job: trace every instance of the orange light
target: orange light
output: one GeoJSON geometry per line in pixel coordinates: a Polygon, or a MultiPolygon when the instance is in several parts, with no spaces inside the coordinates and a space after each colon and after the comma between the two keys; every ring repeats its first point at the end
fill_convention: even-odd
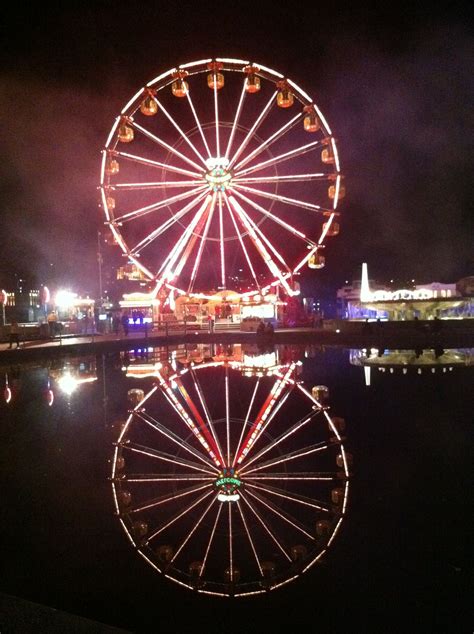
{"type": "Polygon", "coordinates": [[[322,151],[321,155],[321,159],[324,164],[334,164],[335,160],[331,150],[329,147],[325,147],[322,151]]]}
{"type": "Polygon", "coordinates": [[[158,105],[154,97],[154,93],[151,91],[147,91],[147,95],[141,103],[140,108],[141,113],[147,116],[152,116],[156,114],[158,110],[158,105]]]}
{"type": "Polygon", "coordinates": [[[224,85],[224,75],[219,71],[223,68],[223,64],[219,62],[212,62],[208,64],[208,68],[211,72],[207,75],[207,81],[209,88],[214,89],[220,90],[224,85]]]}
{"type": "Polygon", "coordinates": [[[294,98],[293,94],[289,88],[287,82],[283,80],[277,83],[277,87],[279,88],[279,92],[277,94],[277,105],[282,108],[288,108],[292,106],[294,102],[294,98]]]}
{"type": "Polygon", "coordinates": [[[248,66],[243,69],[247,74],[245,89],[247,93],[253,94],[259,92],[261,87],[261,82],[260,77],[255,73],[259,70],[258,67],[252,66],[248,66]]]}
{"type": "Polygon", "coordinates": [[[172,84],[172,94],[178,98],[182,98],[186,96],[189,91],[189,86],[187,82],[182,79],[176,79],[172,84]]]}
{"type": "Polygon", "coordinates": [[[118,129],[118,137],[120,142],[127,143],[133,141],[134,137],[134,133],[133,128],[128,125],[128,119],[123,119],[118,129]]]}
{"type": "Polygon", "coordinates": [[[304,119],[304,127],[305,131],[312,133],[317,132],[320,128],[320,123],[313,106],[306,106],[303,111],[307,113],[304,119]]]}
{"type": "Polygon", "coordinates": [[[188,72],[184,70],[180,70],[175,72],[172,76],[174,80],[171,85],[172,93],[175,96],[179,98],[185,98],[189,91],[189,87],[188,82],[184,80],[188,76],[188,72]]]}
{"type": "Polygon", "coordinates": [[[108,157],[105,169],[105,173],[110,176],[111,175],[116,175],[119,171],[119,165],[118,161],[114,158],[112,157],[108,157]]]}
{"type": "MultiPolygon", "coordinates": [[[[335,185],[331,185],[328,189],[328,195],[330,199],[335,199],[336,189],[335,185]]],[[[338,198],[341,199],[345,197],[345,186],[341,185],[339,188],[338,198]]]]}
{"type": "Polygon", "coordinates": [[[308,267],[312,269],[320,269],[324,268],[325,264],[325,258],[322,254],[315,253],[309,258],[308,263],[308,267]]]}
{"type": "MultiPolygon", "coordinates": [[[[332,222],[329,228],[326,233],[327,236],[335,236],[339,234],[340,230],[340,225],[336,222],[332,222]]],[[[326,228],[326,227],[328,223],[324,223],[323,226],[323,233],[325,232],[326,228]]]]}

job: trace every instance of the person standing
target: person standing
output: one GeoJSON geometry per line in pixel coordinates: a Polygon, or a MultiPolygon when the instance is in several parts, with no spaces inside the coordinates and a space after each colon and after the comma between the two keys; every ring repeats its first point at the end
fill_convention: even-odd
{"type": "Polygon", "coordinates": [[[20,347],[19,335],[20,337],[20,328],[18,323],[15,319],[11,323],[10,329],[9,342],[9,347],[11,350],[13,342],[14,343],[16,343],[16,348],[20,347]]]}
{"type": "Polygon", "coordinates": [[[57,315],[55,311],[54,310],[49,313],[47,319],[49,326],[49,331],[50,337],[55,337],[57,328],[56,329],[57,323],[57,315]]]}
{"type": "Polygon", "coordinates": [[[116,313],[115,313],[112,320],[113,327],[113,331],[115,335],[118,335],[119,334],[120,324],[120,318],[118,314],[116,313]]]}
{"type": "Polygon", "coordinates": [[[124,333],[125,336],[128,336],[129,330],[129,318],[127,313],[123,313],[121,320],[124,333]]]}

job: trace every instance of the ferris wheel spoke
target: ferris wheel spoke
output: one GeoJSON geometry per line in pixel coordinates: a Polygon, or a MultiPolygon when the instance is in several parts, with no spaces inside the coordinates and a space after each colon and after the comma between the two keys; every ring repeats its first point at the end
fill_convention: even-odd
{"type": "Polygon", "coordinates": [[[152,97],[157,104],[160,109],[174,127],[178,132],[183,139],[201,161],[205,167],[206,165],[205,160],[203,156],[199,152],[191,141],[174,119],[169,113],[166,109],[156,97],[152,97]]]}
{"type": "Polygon", "coordinates": [[[330,472],[298,472],[300,471],[292,472],[285,471],[283,472],[272,472],[268,474],[250,475],[245,477],[246,481],[268,481],[272,480],[281,481],[333,481],[339,479],[336,473],[330,472]]]}
{"type": "MultiPolygon", "coordinates": [[[[267,428],[280,409],[289,397],[291,393],[291,389],[287,389],[287,390],[271,412],[268,414],[266,420],[260,430],[255,429],[256,433],[251,444],[247,446],[247,451],[245,456],[242,451],[242,461],[244,464],[249,452],[255,445],[267,428]]],[[[252,438],[252,436],[249,437],[252,438]]]]}
{"type": "Polygon", "coordinates": [[[214,537],[219,519],[222,510],[223,504],[222,501],[219,505],[213,527],[210,534],[202,564],[200,571],[199,577],[201,578],[203,576],[208,557],[210,550],[214,537]]]}
{"type": "Polygon", "coordinates": [[[225,158],[229,158],[229,154],[231,149],[235,133],[240,117],[241,112],[244,100],[246,93],[246,83],[247,79],[245,77],[241,93],[237,108],[228,142],[227,147],[225,154],[225,158]]]}
{"type": "MultiPolygon", "coordinates": [[[[291,270],[285,261],[283,257],[272,244],[263,232],[262,232],[257,223],[255,223],[246,211],[241,207],[242,212],[245,216],[255,231],[261,239],[280,262],[283,265],[287,272],[291,274],[291,270]]],[[[233,194],[235,190],[231,190],[233,194]]]]}
{"type": "Polygon", "coordinates": [[[191,375],[193,379],[196,392],[197,392],[202,408],[204,412],[207,423],[213,437],[218,450],[219,455],[223,463],[225,462],[223,456],[223,454],[218,437],[215,431],[214,426],[212,422],[207,404],[198,378],[196,373],[192,367],[191,370],[191,375]]]}
{"type": "Polygon", "coordinates": [[[193,219],[175,245],[171,250],[164,260],[156,276],[159,279],[155,291],[158,292],[165,281],[170,281],[174,276],[172,269],[185,247],[198,223],[202,217],[207,207],[211,200],[211,196],[207,195],[205,200],[195,215],[193,219]]]}
{"type": "Polygon", "coordinates": [[[217,72],[214,72],[214,85],[213,89],[214,95],[214,100],[215,122],[216,146],[216,156],[220,158],[220,148],[219,125],[219,116],[218,99],[217,76],[217,72]]]}
{"type": "Polygon", "coordinates": [[[200,428],[208,442],[212,447],[214,452],[218,459],[214,462],[219,462],[224,463],[222,452],[212,425],[210,426],[211,434],[206,425],[206,424],[193,401],[182,383],[180,379],[176,378],[175,381],[181,394],[198,423],[200,428]]]}
{"type": "Polygon", "coordinates": [[[299,182],[305,182],[327,180],[331,180],[332,175],[325,173],[308,173],[306,174],[290,174],[274,176],[248,177],[245,176],[233,178],[233,182],[238,184],[267,183],[299,182]]]}
{"type": "Polygon", "coordinates": [[[114,219],[116,223],[124,223],[138,218],[174,203],[179,202],[203,192],[206,188],[205,186],[201,186],[193,189],[193,190],[174,195],[164,200],[158,202],[138,209],[118,217],[114,219]]]}
{"type": "Polygon", "coordinates": [[[174,562],[177,558],[190,539],[201,523],[202,521],[216,501],[216,498],[213,498],[210,503],[201,515],[193,527],[176,551],[170,563],[174,562]]]}
{"type": "Polygon", "coordinates": [[[211,158],[211,153],[200,122],[196,111],[193,103],[191,97],[190,90],[186,91],[186,96],[198,128],[209,158],[211,158]]]}
{"type": "Polygon", "coordinates": [[[195,172],[169,164],[124,152],[118,151],[114,151],[113,155],[133,162],[145,165],[148,167],[152,167],[159,168],[165,171],[168,171],[196,178],[202,175],[202,171],[195,172]]]}
{"type": "Polygon", "coordinates": [[[326,450],[329,446],[329,444],[325,442],[320,442],[289,453],[282,457],[274,458],[258,465],[249,470],[245,470],[245,474],[251,474],[257,471],[271,467],[278,464],[282,464],[317,452],[326,450]]]}
{"type": "Polygon", "coordinates": [[[233,189],[233,193],[238,197],[273,221],[281,226],[294,235],[300,238],[305,241],[305,243],[310,245],[315,246],[315,243],[311,240],[303,233],[291,225],[287,223],[267,210],[251,199],[246,196],[237,189],[233,189]]]}
{"type": "Polygon", "coordinates": [[[259,570],[261,575],[263,576],[263,571],[262,566],[255,547],[254,542],[252,538],[241,506],[239,501],[237,501],[237,505],[245,530],[247,536],[253,553],[259,570]]]}
{"type": "Polygon", "coordinates": [[[205,493],[192,503],[183,510],[177,514],[169,521],[157,529],[148,537],[147,544],[165,530],[172,525],[182,517],[191,511],[195,507],[215,492],[212,490],[205,493]]]}
{"type": "Polygon", "coordinates": [[[318,410],[313,412],[309,415],[304,417],[298,421],[282,434],[260,450],[260,451],[249,460],[244,463],[243,470],[244,470],[253,463],[258,460],[264,455],[273,449],[277,446],[287,438],[291,436],[308,423],[317,415],[321,412],[318,410]]]}
{"type": "Polygon", "coordinates": [[[300,122],[303,116],[303,113],[299,113],[290,120],[264,141],[255,149],[235,165],[235,171],[242,167],[262,152],[267,149],[287,132],[300,122]]]}
{"type": "Polygon", "coordinates": [[[285,489],[261,484],[256,485],[246,481],[246,486],[257,489],[276,496],[296,503],[314,508],[321,511],[332,512],[329,506],[320,501],[310,497],[295,493],[288,493],[285,489]]]}
{"type": "Polygon", "coordinates": [[[182,160],[190,165],[201,173],[202,172],[202,168],[192,160],[175,148],[167,143],[163,140],[144,128],[140,125],[133,121],[133,127],[141,132],[145,136],[155,143],[166,149],[169,152],[178,157],[182,160]]]}
{"type": "Polygon", "coordinates": [[[248,144],[255,133],[268,114],[272,106],[275,102],[276,92],[274,92],[266,104],[247,134],[230,161],[228,167],[231,168],[234,164],[237,159],[248,144]]]}
{"type": "MultiPolygon", "coordinates": [[[[248,494],[266,508],[282,519],[284,521],[299,531],[311,540],[315,541],[315,537],[306,531],[302,524],[287,512],[282,512],[272,503],[265,498],[261,493],[257,494],[253,491],[247,490],[247,494],[248,494]]],[[[252,487],[255,488],[259,487],[252,487]]]]}
{"type": "Polygon", "coordinates": [[[141,250],[142,250],[150,244],[157,238],[170,228],[202,200],[206,193],[205,191],[199,194],[189,203],[178,212],[158,227],[131,249],[130,253],[133,255],[138,255],[141,250]]]}
{"type": "Polygon", "coordinates": [[[220,466],[221,462],[217,455],[218,451],[213,439],[206,427],[205,423],[181,382],[177,378],[175,380],[181,393],[198,424],[194,422],[178,400],[169,384],[157,369],[157,376],[160,386],[168,401],[184,423],[191,431],[204,449],[215,465],[220,466]]]}
{"type": "Polygon", "coordinates": [[[179,278],[198,240],[200,233],[202,230],[207,216],[208,208],[207,206],[206,212],[199,220],[194,231],[191,234],[188,241],[183,250],[180,258],[178,263],[173,272],[172,277],[175,278],[179,278]]]}
{"type": "Polygon", "coordinates": [[[234,455],[232,466],[235,467],[235,465],[246,427],[248,422],[255,398],[257,392],[260,384],[260,376],[257,380],[250,402],[248,410],[242,426],[240,437],[235,450],[234,455]]]}
{"type": "Polygon", "coordinates": [[[227,458],[227,464],[230,465],[230,422],[229,385],[229,377],[228,364],[225,367],[225,405],[226,427],[226,436],[227,458]]]}
{"type": "Polygon", "coordinates": [[[251,193],[253,193],[259,196],[301,208],[322,213],[327,212],[331,212],[331,210],[312,203],[288,197],[275,194],[251,187],[245,186],[246,185],[233,184],[233,187],[251,193]]]}
{"type": "Polygon", "coordinates": [[[247,498],[247,497],[241,494],[241,499],[243,499],[246,504],[258,520],[272,540],[283,554],[289,561],[292,561],[285,548],[276,537],[258,512],[247,498]]]}
{"type": "Polygon", "coordinates": [[[225,197],[226,206],[233,223],[241,247],[253,278],[257,288],[260,292],[260,284],[257,277],[243,239],[230,205],[227,197],[225,197]]]}
{"type": "Polygon", "coordinates": [[[169,188],[174,188],[193,187],[202,186],[202,180],[188,180],[190,181],[181,180],[179,181],[160,181],[154,182],[132,183],[114,183],[113,188],[115,190],[145,190],[169,188]]]}
{"type": "Polygon", "coordinates": [[[243,170],[237,171],[235,172],[234,176],[237,177],[252,173],[268,167],[273,166],[288,160],[305,154],[316,149],[323,144],[319,141],[314,141],[266,160],[256,165],[251,166],[243,170]]]}
{"type": "Polygon", "coordinates": [[[140,483],[149,483],[170,482],[177,483],[175,482],[208,481],[213,481],[212,476],[207,476],[195,475],[191,473],[179,473],[173,472],[172,476],[153,474],[132,474],[120,479],[121,482],[140,483]]]}
{"type": "Polygon", "coordinates": [[[153,418],[147,413],[136,410],[136,415],[144,421],[148,425],[180,447],[211,468],[214,469],[214,465],[205,457],[192,447],[183,439],[179,436],[153,418]]]}
{"type": "Polygon", "coordinates": [[[201,237],[200,243],[197,254],[192,271],[188,288],[188,294],[192,292],[195,280],[208,234],[210,226],[213,217],[216,201],[217,195],[218,194],[214,193],[212,199],[211,204],[207,213],[207,217],[206,222],[203,233],[201,237]]]}
{"type": "Polygon", "coordinates": [[[239,466],[246,457],[251,449],[256,443],[271,421],[273,417],[286,399],[290,392],[288,392],[286,398],[281,401],[277,408],[276,406],[283,390],[287,383],[287,379],[293,372],[296,364],[292,363],[284,377],[275,381],[268,395],[256,417],[254,422],[247,435],[244,442],[238,451],[237,462],[239,466]]]}
{"type": "Polygon", "coordinates": [[[233,559],[233,539],[232,516],[232,504],[228,504],[228,528],[229,526],[228,535],[229,559],[229,573],[230,581],[232,584],[234,580],[233,559]]]}
{"type": "Polygon", "coordinates": [[[269,253],[262,241],[257,234],[252,225],[244,211],[234,196],[230,196],[229,200],[238,217],[248,233],[257,251],[272,274],[279,279],[281,283],[289,295],[292,296],[293,292],[287,281],[269,253]]]}
{"type": "Polygon", "coordinates": [[[226,277],[225,260],[224,237],[223,209],[222,200],[222,194],[223,193],[219,192],[218,202],[219,208],[219,230],[220,250],[221,272],[221,284],[224,289],[226,288],[226,277]]]}
{"type": "Polygon", "coordinates": [[[151,509],[166,503],[203,490],[212,486],[212,480],[205,484],[195,485],[179,492],[174,492],[171,494],[163,495],[143,503],[139,506],[127,510],[127,513],[136,513],[151,509]]]}
{"type": "Polygon", "coordinates": [[[215,472],[202,467],[203,466],[183,458],[177,458],[177,457],[159,450],[131,442],[122,445],[123,448],[133,452],[176,465],[187,467],[191,469],[205,473],[215,477],[215,472]]]}

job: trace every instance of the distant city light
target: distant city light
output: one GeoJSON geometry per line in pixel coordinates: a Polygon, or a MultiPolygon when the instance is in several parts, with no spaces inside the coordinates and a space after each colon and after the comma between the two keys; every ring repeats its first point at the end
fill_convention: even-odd
{"type": "Polygon", "coordinates": [[[63,308],[67,308],[72,306],[77,295],[78,294],[67,290],[61,290],[56,293],[55,302],[56,306],[63,308]]]}

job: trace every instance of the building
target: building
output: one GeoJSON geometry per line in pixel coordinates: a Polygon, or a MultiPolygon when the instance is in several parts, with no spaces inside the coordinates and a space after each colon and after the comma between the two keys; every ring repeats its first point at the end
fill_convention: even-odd
{"type": "Polygon", "coordinates": [[[415,285],[411,288],[392,289],[369,280],[367,266],[364,262],[362,266],[362,277],[360,283],[355,282],[350,286],[343,287],[337,291],[338,302],[340,302],[341,317],[348,319],[381,319],[394,321],[418,319],[423,320],[438,319],[461,319],[474,317],[474,297],[473,293],[474,277],[464,278],[456,283],[446,283],[434,282],[415,285]]]}

